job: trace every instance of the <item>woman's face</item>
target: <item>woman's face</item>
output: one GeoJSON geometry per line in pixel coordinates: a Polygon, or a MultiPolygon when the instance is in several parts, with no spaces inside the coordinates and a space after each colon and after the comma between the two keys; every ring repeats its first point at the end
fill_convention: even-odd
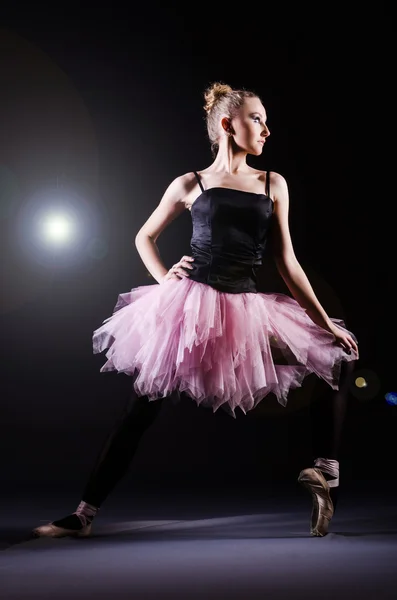
{"type": "Polygon", "coordinates": [[[232,136],[237,146],[250,154],[257,155],[261,154],[267,137],[271,134],[266,124],[267,117],[265,109],[261,102],[258,98],[246,98],[235,117],[231,121],[232,136]]]}

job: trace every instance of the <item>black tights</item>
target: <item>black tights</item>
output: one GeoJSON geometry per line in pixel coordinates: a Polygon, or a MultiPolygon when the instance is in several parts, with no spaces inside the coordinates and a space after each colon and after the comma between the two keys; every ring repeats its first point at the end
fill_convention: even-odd
{"type": "MultiPolygon", "coordinates": [[[[83,494],[82,500],[99,508],[121,478],[126,474],[142,436],[156,418],[161,408],[162,400],[149,401],[146,396],[139,397],[133,392],[132,396],[120,419],[116,422],[99,455],[83,494]]],[[[343,361],[342,365],[338,391],[334,390],[322,380],[318,380],[319,392],[319,398],[311,405],[312,437],[312,443],[314,458],[320,457],[337,460],[340,445],[349,387],[355,363],[343,361]]],[[[193,402],[190,398],[186,397],[186,401],[193,402]]]]}
{"type": "Polygon", "coordinates": [[[343,426],[346,412],[349,389],[352,379],[352,375],[355,368],[356,361],[344,362],[341,365],[341,371],[339,381],[339,390],[334,390],[323,380],[318,380],[315,392],[315,400],[311,403],[310,408],[312,431],[312,450],[314,459],[321,457],[329,459],[338,460],[342,437],[343,426]]]}

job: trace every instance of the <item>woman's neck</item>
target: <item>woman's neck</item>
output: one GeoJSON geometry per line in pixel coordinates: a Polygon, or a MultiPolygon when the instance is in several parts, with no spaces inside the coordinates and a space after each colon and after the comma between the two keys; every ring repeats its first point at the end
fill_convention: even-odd
{"type": "Polygon", "coordinates": [[[247,154],[246,152],[235,152],[230,143],[226,148],[220,147],[216,157],[211,165],[210,164],[209,170],[218,172],[222,172],[234,175],[241,173],[247,173],[250,168],[247,164],[246,160],[247,154]]]}

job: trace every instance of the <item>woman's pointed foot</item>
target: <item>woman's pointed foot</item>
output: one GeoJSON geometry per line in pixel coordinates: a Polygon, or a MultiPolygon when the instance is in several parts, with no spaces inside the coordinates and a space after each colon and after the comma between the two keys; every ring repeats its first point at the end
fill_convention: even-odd
{"type": "Polygon", "coordinates": [[[57,538],[68,537],[88,537],[91,533],[92,523],[87,523],[80,519],[78,515],[72,514],[64,518],[35,528],[32,532],[32,536],[36,538],[43,537],[57,538]]]}
{"type": "Polygon", "coordinates": [[[312,494],[313,505],[311,519],[311,526],[310,531],[312,536],[322,537],[327,535],[330,522],[334,513],[334,508],[330,493],[330,488],[327,481],[319,468],[314,467],[302,470],[298,478],[298,482],[304,486],[312,494]]]}

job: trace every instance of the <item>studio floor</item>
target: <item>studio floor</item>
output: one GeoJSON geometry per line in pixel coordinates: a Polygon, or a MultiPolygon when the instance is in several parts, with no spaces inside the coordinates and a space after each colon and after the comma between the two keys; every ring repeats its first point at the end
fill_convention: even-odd
{"type": "Polygon", "coordinates": [[[396,485],[392,482],[353,482],[345,486],[328,534],[325,538],[311,538],[309,528],[311,508],[311,497],[293,482],[273,485],[270,489],[235,488],[225,487],[198,489],[190,486],[166,487],[125,485],[107,501],[94,521],[92,537],[84,539],[31,539],[30,532],[33,527],[61,517],[73,511],[79,499],[58,485],[47,491],[43,486],[25,488],[9,486],[1,501],[0,530],[0,596],[2,600],[58,599],[137,600],[208,600],[224,598],[228,600],[329,599],[391,600],[397,598],[397,530],[396,485]]]}

